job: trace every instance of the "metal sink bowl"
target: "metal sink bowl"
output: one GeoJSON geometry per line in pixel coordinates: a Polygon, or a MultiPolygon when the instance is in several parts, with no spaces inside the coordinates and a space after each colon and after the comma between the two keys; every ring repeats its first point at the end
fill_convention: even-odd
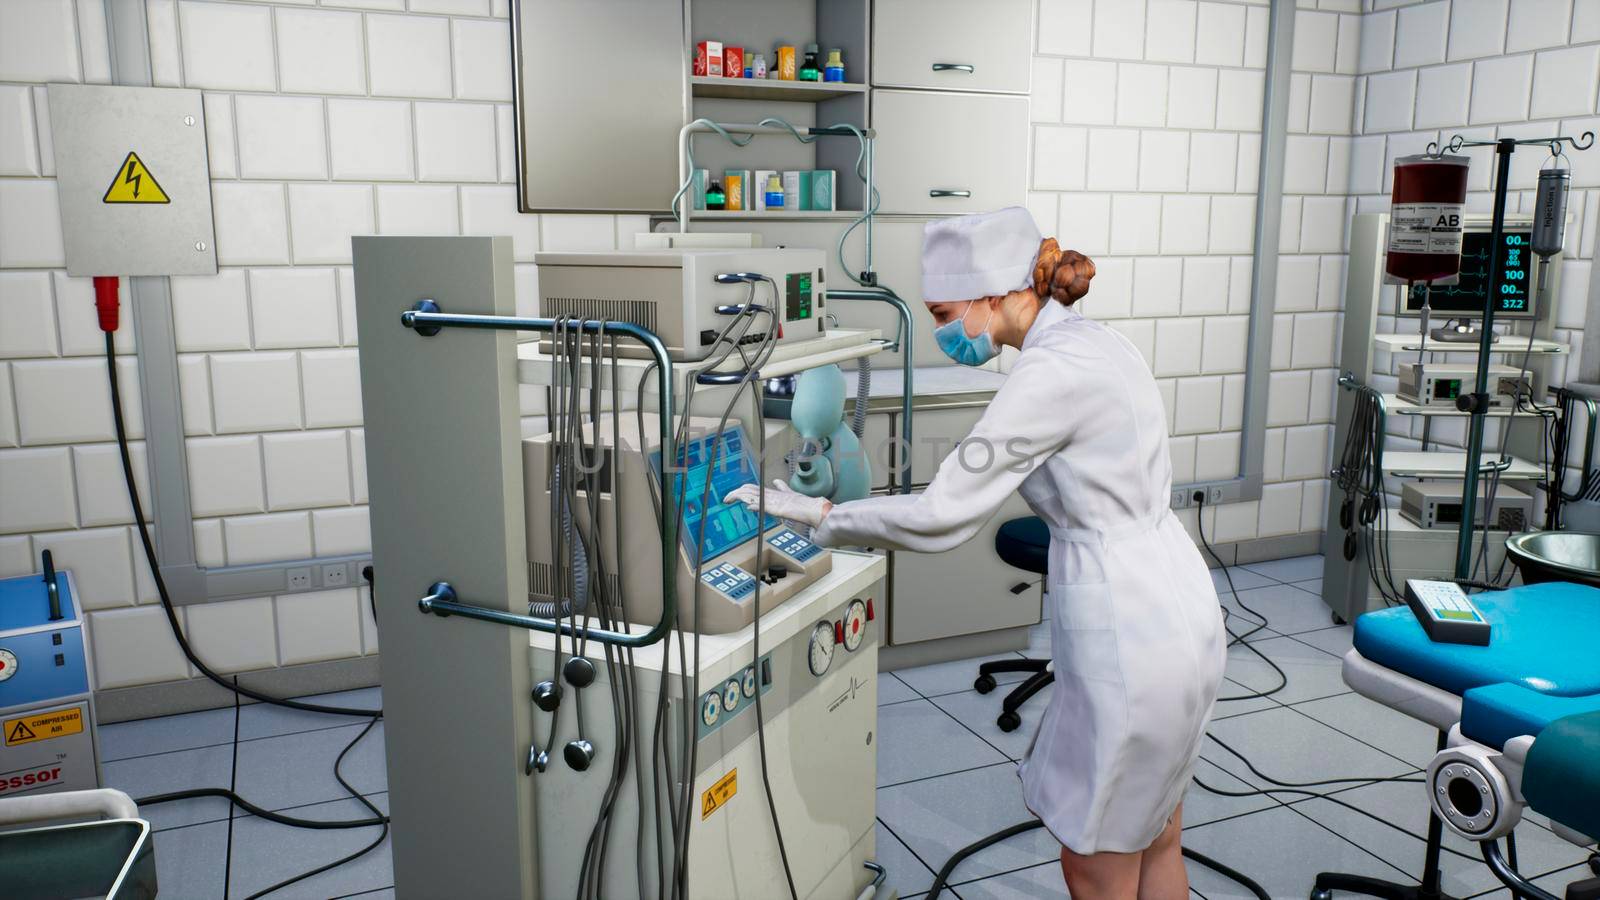
{"type": "Polygon", "coordinates": [[[1525,533],[1508,538],[1506,542],[1507,550],[1526,584],[1560,581],[1600,587],[1600,534],[1563,531],[1542,531],[1525,533]]]}

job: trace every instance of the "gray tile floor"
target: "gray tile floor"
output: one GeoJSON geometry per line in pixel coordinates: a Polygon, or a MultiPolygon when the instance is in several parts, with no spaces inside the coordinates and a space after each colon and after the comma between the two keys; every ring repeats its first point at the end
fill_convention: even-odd
{"type": "MultiPolygon", "coordinates": [[[[1339,675],[1340,655],[1350,647],[1350,628],[1333,626],[1319,598],[1320,557],[1305,557],[1233,568],[1234,596],[1220,571],[1213,572],[1236,633],[1250,629],[1248,606],[1269,620],[1250,642],[1285,671],[1289,685],[1274,696],[1221,703],[1196,777],[1212,788],[1241,793],[1269,785],[1222,745],[1239,750],[1264,774],[1286,781],[1415,775],[1432,757],[1435,736],[1423,725],[1348,691],[1339,675]]],[[[924,896],[941,864],[960,846],[1027,818],[1015,772],[1049,692],[1024,705],[1022,729],[1007,734],[994,724],[1002,693],[1022,675],[1002,676],[996,693],[975,693],[976,659],[887,673],[880,682],[877,854],[903,898],[924,896]]],[[[1327,784],[1321,797],[1292,792],[1229,798],[1192,785],[1185,801],[1185,843],[1255,877],[1274,897],[1305,897],[1318,870],[1346,871],[1406,881],[1420,871],[1424,845],[1416,836],[1426,827],[1427,809],[1416,783],[1327,784]]],[[[243,896],[290,875],[365,847],[378,830],[302,831],[244,815],[234,819],[232,863],[225,860],[229,811],[221,800],[190,800],[146,808],[154,827],[163,898],[222,898],[226,871],[230,896],[243,896]]],[[[240,713],[238,791],[272,809],[303,817],[352,818],[368,814],[332,779],[332,760],[366,723],[253,705],[240,713]]],[[[228,781],[233,749],[233,710],[218,710],[107,726],[101,730],[105,781],[136,796],[228,781]]],[[[1041,830],[997,844],[957,869],[945,896],[971,900],[1065,896],[1056,843],[1041,830]]],[[[366,857],[274,894],[283,898],[393,897],[390,851],[387,841],[366,857]]],[[[1523,871],[1551,890],[1583,875],[1584,852],[1543,828],[1536,816],[1517,830],[1523,871]]],[[[1467,842],[1450,839],[1443,865],[1446,892],[1458,897],[1508,897],[1467,842]]],[[[348,754],[343,770],[348,781],[383,810],[387,805],[381,723],[348,754]]],[[[1272,687],[1277,677],[1249,648],[1232,649],[1224,698],[1272,687]]],[[[1191,863],[1193,893],[1203,898],[1248,898],[1239,886],[1191,863]]],[[[329,702],[379,706],[377,688],[331,696],[329,702]]],[[[1038,627],[1028,653],[1048,653],[1048,626],[1038,627]]]]}

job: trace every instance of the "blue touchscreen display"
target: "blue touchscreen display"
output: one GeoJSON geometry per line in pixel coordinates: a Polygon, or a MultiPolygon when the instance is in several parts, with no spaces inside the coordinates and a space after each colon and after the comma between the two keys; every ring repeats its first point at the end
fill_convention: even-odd
{"type": "MultiPolygon", "coordinates": [[[[679,449],[679,501],[682,514],[679,537],[692,563],[714,558],[757,536],[757,515],[740,503],[723,503],[721,499],[738,486],[757,482],[754,458],[741,427],[733,426],[717,434],[707,434],[690,438],[679,449]],[[695,558],[696,539],[704,521],[702,556],[695,558]],[[708,495],[705,490],[708,478],[712,486],[708,495]]],[[[650,458],[657,480],[661,483],[662,454],[659,450],[652,453],[650,458]]],[[[768,528],[777,524],[777,520],[769,515],[765,520],[768,528]]]]}

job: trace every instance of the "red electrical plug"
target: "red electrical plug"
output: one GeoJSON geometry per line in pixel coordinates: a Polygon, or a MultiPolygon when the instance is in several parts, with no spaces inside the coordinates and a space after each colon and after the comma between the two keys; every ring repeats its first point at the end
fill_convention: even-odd
{"type": "Polygon", "coordinates": [[[95,292],[95,301],[99,324],[102,331],[108,333],[115,332],[119,326],[119,278],[115,276],[95,276],[93,280],[95,292]]]}

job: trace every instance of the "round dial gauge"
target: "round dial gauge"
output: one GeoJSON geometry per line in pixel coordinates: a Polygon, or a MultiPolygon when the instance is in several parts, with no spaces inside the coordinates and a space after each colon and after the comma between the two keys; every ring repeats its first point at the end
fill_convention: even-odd
{"type": "Polygon", "coordinates": [[[708,727],[714,726],[719,719],[721,708],[719,698],[715,693],[706,698],[702,713],[702,721],[708,727]]]}
{"type": "Polygon", "coordinates": [[[0,649],[0,682],[6,681],[17,672],[18,662],[16,657],[10,650],[0,649]]]}
{"type": "Polygon", "coordinates": [[[746,698],[753,698],[757,688],[756,673],[754,668],[750,668],[745,671],[742,681],[742,692],[746,698]]]}
{"type": "Polygon", "coordinates": [[[724,686],[723,697],[723,706],[726,711],[730,712],[734,711],[738,704],[740,696],[740,686],[737,680],[731,680],[724,686]]]}
{"type": "Polygon", "coordinates": [[[843,636],[843,642],[846,649],[852,652],[859,648],[865,637],[867,624],[865,603],[858,599],[850,602],[846,609],[842,622],[843,636]]]}
{"type": "Polygon", "coordinates": [[[835,646],[835,636],[833,624],[824,620],[815,626],[810,637],[808,656],[809,669],[813,675],[820,676],[824,674],[831,663],[835,646]]]}

